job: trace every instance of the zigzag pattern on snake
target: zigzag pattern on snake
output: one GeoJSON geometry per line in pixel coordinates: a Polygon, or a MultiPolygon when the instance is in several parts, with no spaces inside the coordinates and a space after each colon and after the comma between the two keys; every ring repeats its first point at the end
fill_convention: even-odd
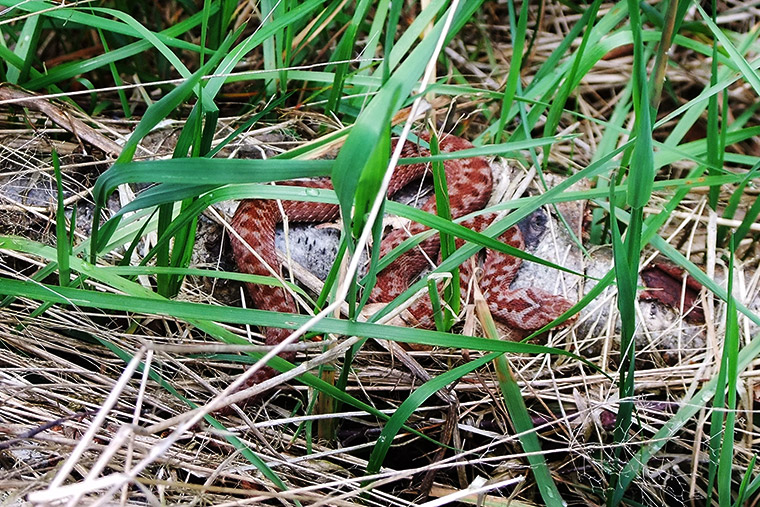
{"type": "MultiPolygon", "coordinates": [[[[512,327],[522,330],[536,330],[549,323],[572,306],[568,300],[535,287],[509,289],[522,260],[490,249],[486,254],[479,285],[494,317],[512,327]]],[[[484,157],[444,161],[452,217],[457,218],[484,208],[492,193],[492,172],[484,157]]],[[[249,246],[257,252],[269,266],[280,269],[275,248],[275,228],[282,219],[276,201],[252,199],[241,202],[233,217],[232,226],[249,246]]],[[[434,235],[400,257],[378,274],[377,283],[369,296],[372,302],[389,302],[401,294],[428,265],[426,258],[438,259],[440,242],[439,235],[434,235]]],[[[255,308],[291,313],[299,312],[295,302],[285,289],[255,284],[246,284],[255,308]]],[[[282,201],[283,209],[291,222],[323,222],[337,219],[340,213],[336,205],[296,201],[282,201]]],[[[233,237],[232,244],[235,261],[241,272],[269,276],[269,271],[242,242],[233,237]]],[[[412,164],[396,167],[387,195],[392,195],[409,183],[422,177],[427,169],[425,164],[412,164]]],[[[407,237],[425,231],[428,227],[412,222],[407,229],[396,229],[385,236],[381,245],[381,257],[397,246],[407,237]]],[[[423,296],[408,309],[420,328],[434,328],[434,323],[429,296],[423,296]]],[[[473,147],[467,140],[448,135],[440,141],[440,152],[451,152],[473,147]]],[[[512,227],[499,237],[500,241],[519,249],[525,249],[519,227],[512,227]]],[[[480,233],[495,219],[495,214],[483,214],[461,224],[480,233]]],[[[266,344],[274,345],[284,340],[291,331],[278,328],[266,328],[266,344]]],[[[402,157],[429,157],[429,151],[407,140],[402,157]]],[[[328,179],[289,183],[319,188],[332,188],[328,179]]],[[[465,262],[460,270],[462,287],[466,287],[472,276],[470,262],[465,262]]],[[[262,382],[275,374],[269,367],[255,373],[252,383],[262,382]]],[[[435,196],[430,196],[421,208],[435,214],[435,196]]],[[[281,356],[291,361],[295,353],[289,352],[281,356]]],[[[429,140],[427,134],[420,134],[421,139],[429,140]]],[[[464,241],[457,239],[457,249],[464,241]]]]}

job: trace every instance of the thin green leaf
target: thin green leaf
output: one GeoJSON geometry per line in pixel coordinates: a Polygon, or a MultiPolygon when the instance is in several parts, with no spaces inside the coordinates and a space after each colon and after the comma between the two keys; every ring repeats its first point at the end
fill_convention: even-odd
{"type": "MultiPolygon", "coordinates": [[[[119,294],[102,293],[68,287],[59,287],[29,282],[6,279],[0,279],[0,294],[19,296],[62,304],[155,315],[167,315],[197,323],[197,315],[202,315],[209,321],[277,327],[295,329],[304,324],[310,319],[306,316],[250,309],[222,307],[187,302],[157,299],[155,293],[151,296],[126,296],[119,294]]],[[[319,333],[330,333],[388,339],[396,342],[498,352],[523,353],[547,353],[563,355],[578,360],[595,369],[591,363],[569,352],[551,347],[529,344],[497,341],[439,332],[325,318],[312,329],[319,333]]],[[[277,358],[270,365],[278,369],[290,363],[277,358]]],[[[102,274],[83,266],[82,271],[88,275],[102,274]]],[[[5,238],[0,237],[0,246],[5,247],[5,238]]],[[[121,284],[128,283],[124,279],[121,284]]]]}
{"type": "Polygon", "coordinates": [[[70,281],[70,267],[69,260],[71,243],[68,237],[65,217],[64,198],[61,170],[57,152],[54,148],[52,151],[52,160],[55,176],[57,192],[56,229],[57,260],[59,268],[59,284],[63,286],[69,285],[70,281]]]}
{"type": "Polygon", "coordinates": [[[707,26],[716,38],[720,41],[724,48],[728,53],[732,62],[741,73],[743,78],[751,85],[756,94],[760,95],[760,77],[736,48],[731,41],[713,21],[700,5],[694,5],[699,12],[707,26]]]}
{"type": "Polygon", "coordinates": [[[496,353],[491,353],[448,371],[426,382],[408,396],[386,423],[372,450],[366,469],[366,474],[371,475],[378,472],[392,444],[395,437],[407,421],[419,408],[424,402],[438,391],[491,361],[502,354],[496,353]]]}
{"type": "Polygon", "coordinates": [[[501,112],[498,124],[496,140],[500,143],[505,137],[504,131],[518,86],[521,75],[525,35],[527,27],[528,11],[529,2],[523,2],[522,5],[519,19],[516,26],[514,22],[514,4],[513,0],[508,0],[510,20],[510,27],[513,27],[512,40],[514,41],[512,55],[513,55],[502,100],[501,112]]]}
{"type": "Polygon", "coordinates": [[[753,455],[746,470],[739,488],[735,502],[733,504],[734,507],[739,507],[743,505],[745,500],[749,495],[747,494],[749,489],[750,483],[750,479],[754,470],[754,466],[758,455],[753,455]]]}
{"type": "Polygon", "coordinates": [[[28,75],[38,47],[39,37],[44,17],[40,15],[34,15],[25,19],[23,26],[19,34],[19,40],[14,49],[14,53],[24,64],[19,67],[9,64],[6,74],[6,78],[9,83],[15,84],[19,84],[26,80],[28,75]]]}
{"type": "MultiPolygon", "coordinates": [[[[439,330],[448,330],[454,322],[454,316],[459,314],[460,306],[460,283],[459,266],[451,271],[451,282],[444,287],[444,299],[447,304],[444,313],[440,314],[441,326],[436,325],[439,330]]],[[[447,181],[443,161],[434,161],[431,166],[433,178],[436,207],[436,214],[442,219],[448,221],[452,220],[447,181]]],[[[456,249],[455,237],[449,234],[440,231],[440,260],[446,260],[456,249]]],[[[439,154],[438,137],[433,132],[429,142],[431,157],[439,154]]],[[[439,317],[434,306],[434,316],[439,317]]]]}
{"type": "Polygon", "coordinates": [[[734,459],[734,436],[736,431],[737,385],[740,381],[737,361],[740,345],[738,317],[735,300],[733,296],[733,280],[735,243],[732,238],[729,248],[729,259],[727,292],[728,300],[726,308],[726,330],[719,376],[717,396],[714,400],[714,408],[720,416],[721,442],[717,481],[720,505],[730,506],[732,499],[732,486],[734,459]],[[724,403],[722,387],[727,389],[724,403]],[[722,386],[719,378],[723,377],[724,383],[722,386]]]}
{"type": "MultiPolygon", "coordinates": [[[[141,40],[84,61],[78,61],[60,65],[52,69],[48,69],[44,74],[32,68],[32,79],[23,84],[27,90],[35,90],[47,87],[58,82],[64,82],[69,79],[80,74],[93,71],[114,62],[127,59],[149,49],[152,45],[148,40],[141,40]]],[[[174,46],[184,50],[199,51],[198,46],[184,41],[177,37],[192,30],[202,21],[202,13],[197,13],[159,33],[157,37],[169,46],[174,46]]],[[[114,32],[107,26],[96,21],[104,19],[96,16],[88,15],[95,19],[88,18],[82,23],[87,26],[98,28],[108,33],[114,32]]],[[[59,8],[54,11],[46,13],[59,19],[75,18],[83,13],[59,12],[68,10],[59,8]]],[[[216,1],[211,9],[215,11],[218,7],[216,1]]]]}
{"type": "MultiPolygon", "coordinates": [[[[545,505],[555,507],[562,507],[566,505],[559,492],[549,470],[531,418],[528,412],[523,395],[515,379],[508,361],[505,355],[501,354],[494,358],[494,364],[500,389],[512,423],[525,453],[545,505]]],[[[486,335],[491,339],[499,339],[499,334],[485,300],[481,297],[476,297],[476,303],[477,313],[486,335]]]]}

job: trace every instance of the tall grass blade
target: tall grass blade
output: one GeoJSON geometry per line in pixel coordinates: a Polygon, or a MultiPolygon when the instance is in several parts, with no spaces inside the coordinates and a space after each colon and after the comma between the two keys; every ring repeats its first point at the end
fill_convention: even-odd
{"type": "MultiPolygon", "coordinates": [[[[760,160],[746,173],[745,178],[738,184],[730,196],[723,212],[723,217],[727,219],[732,219],[740,205],[747,185],[756,178],[760,170],[760,160]]],[[[750,227],[744,223],[753,224],[756,220],[760,209],[759,207],[753,215],[752,211],[752,207],[756,205],[757,201],[755,201],[746,214],[740,226],[734,234],[736,241],[741,242],[744,238],[750,227]]],[[[717,235],[719,243],[723,244],[729,230],[728,226],[719,226],[717,235]]]]}
{"type": "Polygon", "coordinates": [[[632,426],[635,363],[636,296],[643,221],[643,207],[649,203],[654,182],[654,163],[652,141],[652,128],[650,96],[646,74],[645,50],[641,34],[643,28],[640,17],[638,1],[628,0],[630,23],[634,44],[633,83],[632,94],[635,117],[634,133],[636,137],[628,175],[629,190],[627,201],[632,208],[624,245],[621,239],[615,214],[615,195],[611,193],[610,200],[613,252],[618,290],[618,307],[621,319],[619,407],[614,428],[615,459],[610,480],[611,491],[608,497],[608,505],[618,505],[613,501],[614,493],[620,489],[619,472],[622,466],[629,458],[626,445],[629,439],[629,431],[632,426]]]}
{"type": "MultiPolygon", "coordinates": [[[[733,296],[734,272],[734,259],[735,243],[731,237],[729,248],[729,256],[726,315],[726,330],[717,391],[713,409],[720,417],[718,422],[721,444],[719,456],[718,473],[717,479],[719,502],[721,506],[730,506],[732,499],[732,479],[734,463],[734,436],[736,432],[737,386],[740,381],[738,368],[739,336],[738,314],[735,300],[733,296]],[[721,376],[723,380],[723,386],[721,382],[721,376]]],[[[712,424],[710,433],[714,434],[712,424]]]]}
{"type": "Polygon", "coordinates": [[[7,67],[6,76],[7,81],[12,84],[21,84],[27,79],[38,48],[39,38],[44,19],[43,15],[30,15],[24,22],[23,27],[19,34],[19,39],[14,50],[14,55],[23,63],[20,67],[9,63],[7,67]]]}
{"type": "Polygon", "coordinates": [[[335,68],[335,76],[326,108],[325,114],[329,114],[338,110],[338,106],[340,101],[343,96],[345,77],[348,71],[349,65],[356,43],[359,28],[364,22],[367,16],[371,1],[367,0],[360,0],[357,5],[353,16],[331,59],[338,62],[335,68]]]}
{"type": "MultiPolygon", "coordinates": [[[[574,88],[573,83],[590,38],[597,13],[601,4],[601,0],[594,0],[593,4],[587,9],[584,15],[587,24],[580,44],[573,57],[573,64],[569,73],[564,78],[564,80],[555,98],[551,103],[543,132],[545,138],[555,133],[567,100],[574,88]]],[[[544,168],[548,164],[549,158],[549,150],[547,149],[543,158],[544,168]]],[[[578,26],[582,26],[579,21],[578,26]]]]}
{"type": "Polygon", "coordinates": [[[758,216],[760,216],[760,199],[756,199],[747,211],[740,225],[736,230],[735,235],[737,242],[742,240],[747,237],[753,225],[758,223],[758,216]]]}
{"type": "MultiPolygon", "coordinates": [[[[264,40],[262,44],[265,70],[273,71],[282,68],[278,63],[277,50],[278,40],[282,35],[281,29],[273,32],[271,36],[264,40]]],[[[262,14],[264,14],[265,24],[272,23],[273,19],[279,17],[282,2],[279,0],[261,0],[261,6],[262,14]]],[[[271,79],[266,82],[265,88],[267,96],[275,96],[278,84],[276,79],[271,79]]]]}
{"type": "MultiPolygon", "coordinates": [[[[436,203],[436,214],[444,220],[451,221],[452,219],[447,182],[443,161],[433,161],[431,165],[436,203]]],[[[442,317],[443,330],[448,330],[454,322],[455,316],[459,314],[460,308],[460,295],[461,289],[460,285],[459,266],[451,271],[451,279],[444,289],[444,299],[447,304],[442,317]]],[[[440,261],[447,259],[456,249],[455,236],[440,231],[440,261]]],[[[431,156],[435,157],[439,152],[438,137],[433,133],[429,143],[431,156]]]]}
{"type": "Polygon", "coordinates": [[[754,465],[756,462],[757,455],[754,455],[750,461],[750,464],[745,474],[737,500],[734,505],[738,507],[745,504],[743,503],[745,498],[753,498],[753,496],[760,488],[760,474],[756,475],[754,479],[748,484],[746,484],[751,474],[755,470],[754,465]]]}
{"type": "Polygon", "coordinates": [[[753,455],[746,470],[741,483],[734,503],[733,504],[734,507],[739,507],[744,504],[745,498],[749,498],[748,492],[750,485],[750,481],[754,467],[758,455],[753,455]]]}
{"type": "Polygon", "coordinates": [[[388,16],[383,47],[383,53],[384,55],[381,67],[382,77],[382,83],[387,82],[390,77],[391,72],[391,56],[394,48],[395,38],[399,24],[400,13],[403,6],[402,2],[391,2],[388,12],[388,16]]]}
{"type": "MultiPolygon", "coordinates": [[[[613,437],[615,442],[614,461],[612,465],[611,486],[617,488],[618,474],[624,463],[629,457],[624,455],[630,429],[633,409],[635,344],[634,336],[636,320],[635,301],[637,286],[637,272],[633,271],[632,266],[638,267],[638,253],[635,259],[630,258],[631,252],[621,238],[615,206],[611,204],[610,209],[610,218],[614,263],[615,278],[617,283],[617,305],[622,324],[620,344],[619,389],[619,404],[613,437]]],[[[614,179],[612,179],[610,189],[614,189],[614,179]]],[[[615,201],[611,192],[611,203],[615,201]]],[[[626,239],[630,238],[630,230],[626,239]]]]}
{"type": "Polygon", "coordinates": [[[498,143],[506,138],[504,131],[520,80],[521,76],[524,43],[526,36],[529,2],[523,2],[521,8],[519,19],[515,26],[514,19],[514,0],[508,0],[509,13],[510,17],[510,27],[513,27],[512,34],[514,42],[513,47],[512,59],[502,100],[501,112],[495,138],[498,143]]]}
{"type": "MultiPolygon", "coordinates": [[[[124,89],[122,88],[124,84],[115,62],[113,61],[108,62],[109,70],[113,79],[114,83],[117,88],[117,92],[122,109],[125,118],[132,118],[131,110],[124,89]]],[[[98,29],[98,35],[105,53],[108,54],[110,50],[106,35],[105,34],[102,29],[98,29]]]]}
{"type": "MultiPolygon", "coordinates": [[[[708,162],[711,167],[708,167],[708,173],[713,175],[718,172],[713,168],[722,167],[723,163],[723,155],[725,147],[725,138],[726,120],[725,115],[720,123],[719,120],[718,95],[711,95],[708,101],[707,134],[707,154],[708,162]]],[[[718,79],[718,40],[714,38],[712,46],[712,52],[710,82],[710,86],[716,86],[718,79]]],[[[713,210],[717,210],[720,191],[720,187],[711,187],[709,193],[709,203],[713,210]]],[[[717,8],[715,0],[712,0],[712,20],[714,24],[717,17],[717,8]]],[[[726,104],[724,100],[723,109],[724,115],[726,112],[726,104]]],[[[726,97],[725,91],[723,96],[726,97]]]]}
{"type": "Polygon", "coordinates": [[[760,77],[756,71],[747,61],[737,49],[731,41],[713,21],[700,5],[695,4],[696,9],[700,14],[709,30],[718,40],[723,45],[723,49],[728,53],[731,62],[739,71],[743,79],[752,87],[756,94],[760,95],[760,77]]]}
{"type": "MultiPolygon", "coordinates": [[[[114,62],[132,57],[151,48],[151,43],[147,40],[140,40],[89,59],[60,65],[43,73],[33,68],[30,73],[32,78],[24,84],[25,88],[32,90],[48,87],[56,83],[61,82],[86,72],[92,71],[114,62]]],[[[202,13],[197,13],[159,33],[157,37],[168,45],[184,50],[198,52],[198,46],[184,41],[176,37],[193,29],[202,22],[202,13]]],[[[113,30],[112,21],[92,14],[84,14],[68,7],[45,12],[45,15],[64,22],[76,20],[84,25],[102,29],[108,33],[122,33],[123,30],[113,30]],[[103,22],[104,20],[112,23],[103,22]]],[[[216,1],[212,7],[212,12],[217,9],[216,1]]],[[[20,3],[17,8],[25,8],[20,3]]]]}
{"type": "MultiPolygon", "coordinates": [[[[563,507],[567,505],[560,495],[547,464],[531,418],[521,391],[515,379],[508,361],[504,355],[500,354],[494,358],[494,364],[500,389],[513,426],[530,465],[544,504],[553,507],[563,507]]],[[[475,301],[477,314],[487,337],[493,340],[499,340],[499,334],[492,317],[485,298],[476,291],[475,301]]]]}
{"type": "MultiPolygon", "coordinates": [[[[146,110],[145,114],[126,143],[114,166],[126,163],[132,160],[138,144],[152,129],[156,125],[165,118],[189,96],[202,78],[217,64],[225,54],[234,40],[234,36],[230,36],[208,62],[183,83],[146,110]]],[[[117,185],[109,187],[107,183],[101,183],[102,175],[93,189],[93,196],[95,200],[91,238],[90,261],[95,264],[99,251],[114,232],[118,222],[114,221],[103,233],[103,237],[99,235],[101,213],[105,205],[108,196],[117,185]]]]}
{"type": "Polygon", "coordinates": [[[62,178],[59,158],[56,150],[54,148],[51,154],[55,177],[57,193],[56,224],[56,235],[57,257],[59,276],[59,286],[69,286],[71,270],[70,271],[69,257],[71,253],[71,243],[73,240],[73,222],[72,225],[72,238],[70,239],[68,235],[65,218],[64,197],[62,178]]]}

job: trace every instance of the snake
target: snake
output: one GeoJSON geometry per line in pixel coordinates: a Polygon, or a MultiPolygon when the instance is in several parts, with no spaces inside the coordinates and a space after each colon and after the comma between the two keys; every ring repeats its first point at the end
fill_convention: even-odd
{"type": "MultiPolygon", "coordinates": [[[[231,239],[234,260],[240,272],[257,275],[271,275],[270,269],[281,270],[275,246],[276,227],[283,221],[283,210],[290,222],[318,223],[336,220],[339,216],[339,207],[333,204],[286,200],[282,201],[282,211],[274,199],[248,199],[242,201],[233,215],[231,226],[238,234],[231,239]]],[[[509,289],[523,261],[518,258],[499,251],[487,250],[480,270],[479,287],[494,318],[512,328],[523,332],[540,329],[567,311],[573,304],[565,298],[537,287],[509,289]]],[[[455,219],[484,209],[492,194],[493,178],[490,166],[484,157],[445,159],[444,167],[451,217],[455,219]]],[[[371,290],[369,301],[377,303],[388,303],[405,291],[430,264],[430,259],[439,258],[440,235],[433,235],[397,258],[377,274],[376,284],[371,290]]],[[[298,313],[296,302],[286,288],[247,282],[247,291],[255,308],[286,313],[298,313]]],[[[387,195],[391,197],[408,184],[423,177],[430,166],[425,163],[412,163],[397,166],[389,183],[387,195]]],[[[426,294],[415,301],[408,309],[410,324],[425,329],[435,328],[435,322],[430,297],[426,294]]],[[[412,221],[408,227],[395,229],[384,236],[380,246],[381,257],[395,248],[410,236],[427,231],[426,226],[412,221]]],[[[441,154],[474,148],[468,140],[448,134],[440,139],[439,148],[441,154]]],[[[466,227],[481,233],[496,217],[496,213],[486,212],[461,222],[466,227]]],[[[524,250],[525,244],[519,227],[513,226],[498,237],[500,241],[517,249],[524,250]]],[[[286,329],[270,327],[264,329],[265,343],[271,346],[281,343],[291,332],[286,329]]],[[[430,151],[418,142],[406,141],[401,157],[430,157],[430,151]]],[[[328,178],[283,182],[283,184],[319,188],[333,188],[328,178]]],[[[461,286],[466,288],[474,276],[471,262],[464,262],[460,268],[461,286]]],[[[271,378],[276,372],[266,366],[253,374],[250,383],[255,384],[271,378]]],[[[435,195],[431,195],[422,205],[422,211],[436,213],[435,195]]],[[[279,355],[292,362],[295,353],[287,351],[279,355]]],[[[430,138],[428,133],[420,133],[419,138],[427,142],[430,138]]],[[[456,245],[459,249],[465,242],[457,237],[456,245]]],[[[392,150],[398,141],[392,141],[392,150]]]]}

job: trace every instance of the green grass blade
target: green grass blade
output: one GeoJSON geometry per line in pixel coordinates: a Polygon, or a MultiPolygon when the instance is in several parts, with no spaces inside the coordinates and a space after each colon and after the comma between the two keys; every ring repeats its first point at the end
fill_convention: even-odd
{"type": "MultiPolygon", "coordinates": [[[[25,88],[32,90],[48,87],[55,83],[62,82],[80,74],[93,71],[117,61],[124,60],[150,49],[151,43],[146,40],[140,40],[87,60],[68,63],[60,65],[42,74],[34,68],[31,73],[32,79],[24,83],[25,88]]],[[[193,29],[202,22],[202,13],[197,13],[161,32],[157,36],[168,45],[172,46],[174,41],[180,49],[193,51],[197,52],[199,48],[195,45],[187,43],[176,37],[193,29]]],[[[87,25],[99,28],[108,33],[113,32],[106,27],[94,21],[87,25]]],[[[212,9],[217,10],[216,2],[212,9]]]]}
{"type": "Polygon", "coordinates": [[[731,41],[713,21],[700,5],[695,5],[707,26],[714,36],[718,39],[729,56],[731,61],[741,73],[743,78],[750,84],[756,94],[760,95],[760,78],[757,73],[737,49],[731,41]]]}
{"type": "Polygon", "coordinates": [[[760,216],[760,199],[756,199],[747,211],[740,225],[736,230],[735,236],[739,242],[749,234],[752,225],[757,223],[758,216],[760,216]]]}
{"type": "Polygon", "coordinates": [[[35,58],[35,54],[38,48],[39,38],[44,17],[40,15],[34,15],[27,18],[24,22],[23,27],[19,35],[19,40],[15,47],[14,53],[17,58],[23,62],[23,65],[19,67],[9,63],[6,74],[6,78],[9,83],[15,84],[19,84],[26,80],[30,72],[31,65],[35,58]]]}
{"type": "MultiPolygon", "coordinates": [[[[90,28],[100,28],[106,31],[137,38],[142,39],[144,35],[143,31],[134,24],[103,17],[89,12],[104,13],[117,17],[121,17],[122,13],[113,9],[90,7],[80,8],[73,6],[62,6],[52,3],[36,0],[19,1],[15,0],[0,0],[0,5],[17,9],[33,14],[43,12],[44,16],[59,20],[68,25],[79,25],[90,28]]],[[[179,49],[198,51],[198,46],[180,39],[160,34],[151,34],[151,37],[155,37],[161,44],[175,47],[179,49]]]]}
{"type": "MultiPolygon", "coordinates": [[[[215,70],[214,76],[210,78],[204,88],[204,92],[210,99],[216,97],[224,83],[233,81],[226,75],[234,71],[236,65],[250,53],[271,36],[289,25],[296,23],[300,20],[306,19],[318,8],[323,4],[322,0],[309,0],[298,3],[296,7],[290,10],[280,17],[260,27],[244,40],[229,51],[225,50],[226,56],[215,70]]],[[[280,75],[275,70],[274,76],[280,75]]],[[[262,75],[263,79],[270,77],[262,75]]]]}
{"type": "MultiPolygon", "coordinates": [[[[744,498],[752,498],[757,491],[760,487],[760,473],[752,480],[752,482],[747,485],[746,489],[742,488],[739,492],[744,491],[744,498]]],[[[756,455],[754,455],[751,460],[745,478],[747,478],[754,470],[754,465],[756,461],[756,455]]],[[[742,500],[741,495],[740,495],[735,505],[737,507],[744,504],[739,502],[742,500]]]]}
{"type": "MultiPolygon", "coordinates": [[[[166,315],[196,323],[197,315],[203,315],[209,321],[256,325],[267,327],[285,327],[293,330],[309,321],[308,316],[239,308],[233,308],[161,299],[151,292],[139,296],[103,293],[67,287],[60,287],[0,278],[0,294],[19,296],[62,304],[99,308],[105,310],[126,311],[156,315],[166,315]]],[[[387,339],[401,343],[406,343],[497,352],[524,353],[530,354],[543,353],[557,354],[570,357],[596,369],[591,363],[569,352],[556,348],[530,344],[497,341],[439,332],[341,320],[332,318],[323,320],[315,326],[314,331],[320,333],[329,333],[387,339]]],[[[286,360],[274,360],[270,365],[278,369],[288,364],[286,360]]],[[[90,276],[103,274],[83,266],[82,272],[90,276]]],[[[0,236],[0,245],[5,246],[8,241],[0,236]]],[[[120,284],[132,283],[122,278],[120,284]]]]}
{"type": "MultiPolygon", "coordinates": [[[[434,315],[436,319],[441,316],[441,330],[448,330],[454,322],[454,316],[459,314],[460,306],[460,283],[459,266],[451,271],[451,280],[444,290],[444,299],[447,305],[443,314],[436,313],[434,307],[434,315]]],[[[444,165],[442,161],[433,161],[431,167],[432,171],[436,204],[436,214],[445,221],[452,221],[447,182],[444,165]]],[[[440,260],[446,260],[456,249],[455,237],[440,231],[440,260]]],[[[429,142],[431,157],[439,154],[438,137],[433,132],[429,142]]],[[[438,292],[435,290],[435,301],[438,302],[438,292]]],[[[440,312],[440,303],[438,310],[440,312]]]]}
{"type": "MultiPolygon", "coordinates": [[[[728,202],[723,212],[723,217],[727,219],[732,219],[738,209],[745,191],[746,185],[755,179],[760,171],[760,160],[747,172],[745,179],[737,185],[735,190],[731,195],[728,202]]],[[[758,215],[752,213],[752,205],[744,218],[742,223],[734,234],[739,242],[744,238],[749,229],[749,224],[754,223],[758,215]]],[[[718,231],[718,240],[722,245],[728,233],[728,226],[719,226],[718,231]]],[[[756,212],[760,213],[759,208],[756,212]]]]}
{"type": "MultiPolygon", "coordinates": [[[[262,46],[265,69],[271,71],[278,69],[276,54],[276,38],[279,37],[279,32],[274,32],[262,42],[262,46]]],[[[261,0],[261,8],[264,20],[263,24],[271,23],[273,17],[278,17],[279,12],[278,6],[282,5],[280,1],[270,0],[261,0]]],[[[275,95],[277,88],[277,83],[275,79],[271,79],[266,82],[266,92],[267,96],[271,96],[275,95]]]]}
{"type": "Polygon", "coordinates": [[[390,78],[391,57],[397,31],[401,10],[403,6],[401,2],[391,2],[387,17],[387,22],[385,30],[385,38],[382,45],[383,53],[383,60],[381,65],[382,79],[383,84],[390,78]]]}
{"type": "Polygon", "coordinates": [[[735,502],[733,504],[734,507],[739,507],[744,505],[745,498],[748,498],[748,492],[750,485],[750,480],[754,467],[758,455],[753,455],[750,461],[746,471],[742,479],[736,498],[735,502]]]}
{"type": "Polygon", "coordinates": [[[320,160],[298,161],[271,159],[267,160],[257,159],[221,159],[187,158],[122,163],[114,165],[101,175],[92,191],[97,203],[104,203],[110,193],[119,185],[125,183],[166,183],[182,185],[217,186],[228,184],[279,181],[298,178],[311,178],[329,175],[334,164],[333,160],[320,160]]]}
{"type": "MultiPolygon", "coordinates": [[[[717,95],[712,95],[708,101],[707,134],[707,153],[708,161],[713,167],[722,166],[722,156],[723,148],[720,144],[720,133],[718,103],[718,99],[717,95]]],[[[713,39],[710,84],[712,86],[716,85],[718,77],[718,41],[713,39]]],[[[717,210],[720,188],[712,187],[709,193],[709,203],[713,210],[717,210]]],[[[715,174],[715,169],[708,169],[708,174],[715,174]]],[[[717,14],[714,8],[712,13],[714,21],[717,14]]],[[[725,130],[725,122],[722,124],[725,130]]]]}
{"type": "Polygon", "coordinates": [[[638,3],[634,0],[628,0],[628,8],[634,45],[633,84],[632,94],[635,117],[634,133],[636,137],[628,177],[629,182],[628,203],[632,209],[624,244],[621,238],[615,213],[615,193],[610,193],[611,223],[616,277],[618,288],[618,308],[621,315],[621,338],[620,345],[621,363],[619,369],[619,406],[614,428],[615,458],[610,479],[611,489],[607,505],[616,506],[614,499],[621,486],[619,472],[624,462],[628,461],[626,446],[629,439],[629,431],[632,426],[635,363],[636,297],[643,217],[643,207],[649,202],[654,182],[654,163],[652,141],[652,127],[649,89],[646,74],[645,49],[641,35],[642,29],[638,3]]]}
{"type": "MultiPolygon", "coordinates": [[[[638,253],[634,259],[630,259],[631,252],[623,241],[619,230],[615,207],[611,205],[610,219],[613,249],[615,279],[617,283],[617,305],[622,324],[620,345],[619,390],[619,405],[615,423],[614,435],[615,449],[610,482],[613,489],[618,487],[618,472],[628,458],[623,454],[629,437],[628,433],[631,427],[633,409],[635,344],[634,335],[636,323],[636,316],[635,312],[637,284],[637,268],[635,272],[633,267],[638,267],[638,253]]],[[[631,230],[629,229],[627,238],[630,238],[631,230]]],[[[611,193],[611,202],[615,198],[611,193]]],[[[610,180],[614,183],[614,178],[610,180]]]]}
{"type": "Polygon", "coordinates": [[[423,403],[438,391],[491,361],[502,354],[492,353],[462,365],[429,380],[411,393],[397,409],[385,425],[372,450],[366,469],[367,476],[378,472],[392,444],[395,437],[409,419],[419,408],[423,403]]]}
{"type": "Polygon", "coordinates": [[[348,27],[340,41],[331,59],[340,63],[335,66],[335,75],[333,83],[325,110],[325,114],[329,114],[338,110],[338,105],[343,95],[345,81],[345,77],[349,68],[349,61],[352,57],[352,53],[356,45],[356,40],[360,25],[362,25],[367,16],[370,5],[370,0],[360,0],[357,5],[348,27]]]}
{"type": "MultiPolygon", "coordinates": [[[[500,389],[513,426],[525,453],[545,505],[555,507],[562,507],[566,505],[559,492],[549,470],[531,418],[522,393],[515,379],[508,361],[505,355],[501,354],[494,358],[494,364],[500,389]]],[[[485,300],[481,296],[476,298],[476,307],[478,316],[483,326],[485,334],[491,339],[498,340],[499,334],[485,300]]]]}
{"type": "Polygon", "coordinates": [[[59,285],[66,286],[70,284],[70,266],[69,261],[71,242],[69,239],[66,226],[63,187],[60,164],[57,152],[54,148],[52,151],[52,162],[54,170],[57,192],[56,225],[57,260],[59,273],[59,285]]]}
{"type": "MultiPolygon", "coordinates": [[[[138,145],[142,138],[149,133],[152,128],[165,118],[188,96],[192,93],[193,89],[214,63],[213,58],[208,64],[200,69],[191,77],[160,100],[149,107],[142,119],[125,145],[115,165],[111,169],[121,164],[131,161],[138,145]]],[[[101,212],[109,195],[118,184],[109,187],[107,182],[103,184],[101,175],[93,189],[93,195],[96,205],[93,217],[93,223],[91,236],[92,240],[92,246],[90,254],[91,262],[95,263],[101,244],[107,241],[113,230],[106,231],[104,239],[99,237],[99,225],[101,212]]]]}
{"type": "MultiPolygon", "coordinates": [[[[504,131],[518,86],[521,75],[525,36],[527,28],[528,10],[528,2],[523,2],[520,13],[520,17],[512,34],[514,43],[512,56],[513,55],[502,100],[501,113],[499,119],[496,138],[497,142],[501,142],[505,137],[504,131]]],[[[510,27],[515,27],[514,18],[514,0],[508,0],[510,19],[510,27]]]]}
{"type": "MultiPolygon", "coordinates": [[[[725,408],[725,423],[720,425],[723,430],[721,434],[722,444],[720,450],[717,481],[720,506],[730,506],[732,501],[732,476],[734,461],[734,436],[736,432],[737,385],[740,381],[737,360],[740,347],[738,316],[735,300],[733,296],[733,286],[734,258],[735,242],[731,240],[729,256],[727,295],[728,299],[726,309],[726,332],[721,363],[721,374],[725,380],[725,386],[721,386],[719,380],[717,395],[714,402],[721,398],[720,408],[715,405],[714,409],[725,408]],[[723,391],[721,387],[728,388],[723,404],[723,391]]],[[[721,417],[721,423],[723,423],[723,413],[718,410],[721,417]]]]}
{"type": "MultiPolygon", "coordinates": [[[[564,79],[563,83],[556,97],[552,102],[547,115],[546,124],[543,131],[544,138],[555,133],[567,100],[574,89],[572,85],[575,80],[581,60],[585,52],[592,30],[601,1],[602,0],[594,0],[593,4],[586,11],[584,15],[587,25],[579,46],[576,52],[573,56],[573,64],[568,75],[564,79]]],[[[546,150],[546,154],[544,157],[544,165],[548,164],[549,158],[548,154],[550,150],[546,150]]],[[[578,26],[583,26],[579,21],[578,26]]]]}
{"type": "MultiPolygon", "coordinates": [[[[117,88],[117,92],[122,109],[125,118],[131,118],[131,111],[126,94],[123,88],[124,84],[122,80],[117,67],[114,61],[112,61],[107,63],[115,85],[117,88]]],[[[98,29],[98,35],[106,55],[110,52],[108,41],[102,29],[98,29]]]]}

